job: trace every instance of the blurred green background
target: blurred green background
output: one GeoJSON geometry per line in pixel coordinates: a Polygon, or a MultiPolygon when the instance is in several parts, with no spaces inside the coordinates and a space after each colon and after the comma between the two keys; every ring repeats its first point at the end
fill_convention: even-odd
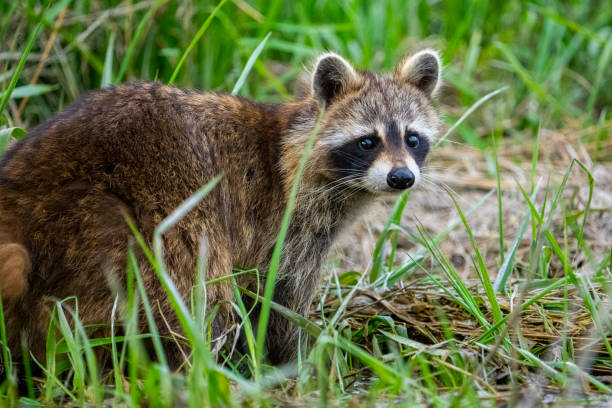
{"type": "MultiPolygon", "coordinates": [[[[452,123],[470,106],[487,93],[507,85],[507,91],[487,102],[487,109],[478,111],[458,129],[458,140],[484,149],[490,142],[492,135],[523,138],[532,135],[539,126],[558,128],[582,129],[594,123],[609,125],[612,96],[612,5],[607,1],[380,0],[329,0],[307,1],[257,0],[229,0],[222,5],[188,55],[174,82],[178,86],[228,92],[232,90],[249,57],[267,34],[271,35],[240,93],[264,102],[290,99],[296,78],[321,51],[330,50],[339,52],[361,69],[390,70],[405,54],[426,46],[441,50],[445,67],[445,85],[440,97],[448,123],[452,123]]],[[[28,128],[40,122],[86,91],[105,85],[136,79],[155,79],[168,82],[181,57],[218,3],[213,1],[168,0],[122,1],[109,0],[21,1],[0,0],[0,84],[5,90],[27,41],[41,21],[42,27],[17,83],[18,89],[31,81],[54,32],[58,35],[50,47],[36,83],[47,87],[25,88],[22,93],[34,95],[19,109],[19,98],[13,97],[2,119],[6,124],[28,128]]]]}

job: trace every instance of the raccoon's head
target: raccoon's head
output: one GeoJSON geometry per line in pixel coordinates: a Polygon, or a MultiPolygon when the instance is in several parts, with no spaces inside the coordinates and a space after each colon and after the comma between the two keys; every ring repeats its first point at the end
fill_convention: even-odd
{"type": "Polygon", "coordinates": [[[438,54],[431,50],[424,50],[400,62],[394,74],[381,75],[356,70],[340,56],[330,53],[322,55],[316,62],[312,76],[312,93],[324,110],[319,134],[313,152],[318,159],[319,172],[331,183],[376,193],[391,193],[400,192],[417,184],[420,178],[420,170],[431,145],[442,128],[440,119],[432,101],[440,82],[441,63],[438,54]]]}

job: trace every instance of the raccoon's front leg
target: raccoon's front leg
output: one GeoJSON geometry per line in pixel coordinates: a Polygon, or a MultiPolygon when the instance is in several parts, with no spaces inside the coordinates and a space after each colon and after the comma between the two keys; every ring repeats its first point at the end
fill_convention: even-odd
{"type": "MultiPolygon", "coordinates": [[[[275,286],[273,301],[288,308],[302,316],[307,317],[315,294],[319,284],[321,270],[329,250],[330,234],[327,228],[317,231],[313,234],[310,230],[312,217],[302,209],[296,209],[288,234],[275,286]]],[[[305,354],[307,342],[307,334],[291,323],[278,312],[271,311],[266,341],[269,361],[273,364],[281,364],[295,360],[299,351],[305,354]]]]}
{"type": "MultiPolygon", "coordinates": [[[[294,360],[298,357],[298,352],[304,355],[307,344],[307,334],[300,329],[279,313],[275,311],[271,311],[266,342],[269,362],[275,365],[289,362],[294,360]]],[[[274,302],[282,305],[303,316],[308,314],[316,286],[296,279],[285,278],[278,281],[275,286],[274,302]]]]}
{"type": "MultiPolygon", "coordinates": [[[[224,344],[227,333],[233,329],[234,316],[230,302],[233,297],[233,288],[229,279],[225,279],[211,284],[207,284],[205,289],[206,307],[204,315],[196,315],[195,318],[202,322],[211,318],[210,327],[211,348],[216,350],[224,344]]],[[[211,246],[206,256],[206,272],[205,281],[209,281],[224,277],[231,273],[231,262],[229,253],[221,242],[219,245],[211,246]]],[[[188,266],[181,266],[180,260],[188,255],[178,252],[168,260],[171,266],[173,260],[176,261],[174,267],[170,269],[170,274],[186,304],[190,305],[190,301],[193,297],[192,290],[196,290],[196,284],[195,273],[193,280],[186,280],[184,276],[185,271],[193,270],[194,265],[190,262],[188,266]]],[[[177,346],[171,339],[165,346],[167,358],[171,368],[177,368],[184,364],[186,355],[191,351],[177,346]]],[[[171,326],[166,328],[164,335],[172,339],[171,331],[173,327],[181,327],[174,311],[170,310],[168,314],[173,319],[171,326]]],[[[162,324],[167,325],[166,320],[162,324]]],[[[171,304],[166,301],[167,306],[171,304]]]]}
{"type": "MultiPolygon", "coordinates": [[[[234,296],[232,281],[229,279],[224,279],[217,282],[206,285],[206,298],[207,302],[206,315],[199,318],[205,319],[213,313],[211,328],[212,349],[217,349],[223,345],[228,333],[234,330],[234,326],[235,318],[231,303],[234,296]]],[[[232,273],[232,265],[228,250],[222,246],[210,249],[208,256],[208,266],[206,276],[206,281],[222,278],[226,277],[232,273]]]]}

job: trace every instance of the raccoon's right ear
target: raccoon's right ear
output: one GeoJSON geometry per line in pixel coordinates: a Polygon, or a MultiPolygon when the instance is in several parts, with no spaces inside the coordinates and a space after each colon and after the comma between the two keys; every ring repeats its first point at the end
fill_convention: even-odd
{"type": "Polygon", "coordinates": [[[325,53],[318,58],[315,64],[312,77],[312,86],[313,94],[317,100],[327,106],[331,104],[352,82],[356,81],[357,76],[353,67],[345,60],[340,56],[334,53],[325,53]]]}
{"type": "Polygon", "coordinates": [[[429,97],[435,95],[440,85],[440,78],[442,67],[440,57],[437,51],[430,49],[425,49],[406,59],[400,63],[396,70],[396,77],[411,84],[421,90],[429,97]]]}

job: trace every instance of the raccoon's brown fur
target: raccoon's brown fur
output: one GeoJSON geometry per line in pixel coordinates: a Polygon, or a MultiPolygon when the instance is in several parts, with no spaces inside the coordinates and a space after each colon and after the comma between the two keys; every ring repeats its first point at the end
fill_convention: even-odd
{"type": "MultiPolygon", "coordinates": [[[[151,240],[155,227],[188,197],[220,173],[223,178],[202,202],[164,235],[164,252],[168,272],[186,303],[196,282],[196,263],[202,238],[207,242],[207,281],[232,273],[232,266],[258,269],[265,276],[300,157],[320,113],[324,109],[319,133],[302,179],[281,262],[274,300],[304,314],[310,305],[328,249],[341,230],[379,194],[403,189],[384,187],[380,174],[370,170],[402,166],[416,173],[426,153],[426,145],[438,132],[441,125],[431,100],[439,79],[439,60],[434,52],[424,51],[402,63],[395,74],[379,76],[355,70],[337,54],[324,54],[313,68],[311,92],[299,100],[281,104],[265,104],[230,95],[182,90],[156,83],[141,82],[112,87],[92,93],[36,129],[7,152],[0,163],[0,282],[9,344],[14,350],[23,335],[34,354],[41,358],[53,304],[73,295],[78,299],[78,317],[84,325],[108,324],[116,294],[108,287],[108,275],[124,280],[131,233],[124,219],[129,216],[146,239],[151,240]],[[364,140],[359,150],[346,132],[370,126],[377,152],[364,140]],[[419,153],[403,146],[411,122],[424,131],[419,153]]],[[[157,276],[143,253],[135,246],[137,261],[162,334],[181,330],[157,276]]],[[[272,314],[267,339],[270,362],[281,363],[295,358],[298,331],[280,316],[272,314]]],[[[207,285],[208,310],[220,304],[213,326],[213,337],[230,327],[235,318],[231,305],[234,295],[230,279],[207,285]]],[[[255,275],[240,275],[238,283],[254,291],[258,287],[255,275]]],[[[181,360],[180,353],[169,343],[166,350],[174,366],[181,360]]]]}

